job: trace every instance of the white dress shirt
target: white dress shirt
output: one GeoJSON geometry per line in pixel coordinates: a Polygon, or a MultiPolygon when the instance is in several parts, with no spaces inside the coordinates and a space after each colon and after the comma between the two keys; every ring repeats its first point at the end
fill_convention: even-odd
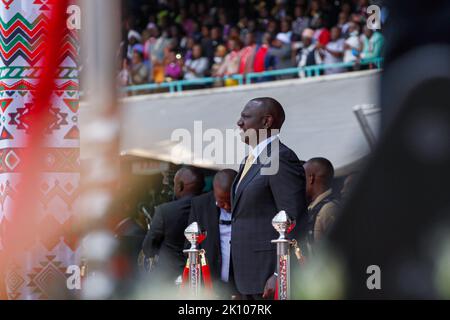
{"type": "MultiPolygon", "coordinates": [[[[219,224],[220,238],[221,255],[222,259],[221,270],[221,280],[225,282],[229,281],[230,256],[230,252],[231,230],[231,224],[219,224]]],[[[220,209],[220,220],[227,221],[231,221],[232,213],[228,212],[221,208],[220,209]]]]}

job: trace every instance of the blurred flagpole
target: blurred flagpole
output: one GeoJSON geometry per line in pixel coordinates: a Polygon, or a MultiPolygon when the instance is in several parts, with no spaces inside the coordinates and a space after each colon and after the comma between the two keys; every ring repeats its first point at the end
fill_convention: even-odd
{"type": "Polygon", "coordinates": [[[82,0],[80,2],[84,19],[81,33],[83,65],[82,70],[82,90],[86,112],[82,111],[83,123],[81,150],[86,160],[86,164],[83,168],[82,193],[81,200],[82,226],[85,232],[82,243],[82,257],[87,263],[87,273],[82,290],[82,298],[91,299],[107,299],[113,294],[115,283],[109,267],[115,246],[115,240],[111,231],[107,229],[107,220],[118,184],[119,174],[119,133],[120,129],[116,95],[116,76],[117,54],[119,49],[120,21],[120,0],[82,0]]]}

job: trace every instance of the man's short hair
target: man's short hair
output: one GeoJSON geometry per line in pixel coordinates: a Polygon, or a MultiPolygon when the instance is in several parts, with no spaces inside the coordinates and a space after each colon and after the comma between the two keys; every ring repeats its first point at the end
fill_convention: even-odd
{"type": "Polygon", "coordinates": [[[271,97],[259,97],[261,98],[256,98],[251,101],[253,101],[259,103],[265,108],[266,112],[270,113],[275,119],[274,126],[276,127],[273,129],[281,129],[285,121],[285,113],[283,108],[280,102],[279,102],[275,99],[271,97]]]}
{"type": "Polygon", "coordinates": [[[192,187],[196,193],[201,193],[205,186],[204,176],[203,172],[199,169],[193,166],[184,166],[180,168],[178,172],[186,171],[190,172],[193,178],[193,181],[191,181],[193,187],[192,187]]]}
{"type": "Polygon", "coordinates": [[[226,169],[219,171],[215,176],[213,181],[214,185],[223,190],[229,189],[230,191],[233,182],[238,173],[234,170],[232,169],[226,169]]]}
{"type": "Polygon", "coordinates": [[[331,186],[332,182],[334,178],[334,168],[332,164],[328,159],[321,157],[317,157],[309,160],[307,162],[317,167],[318,169],[318,175],[322,178],[324,182],[327,186],[331,186]]]}

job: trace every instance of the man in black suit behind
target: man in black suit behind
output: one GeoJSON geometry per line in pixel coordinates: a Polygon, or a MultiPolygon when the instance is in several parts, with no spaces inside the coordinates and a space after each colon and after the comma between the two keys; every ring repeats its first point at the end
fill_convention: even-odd
{"type": "Polygon", "coordinates": [[[275,290],[276,280],[276,247],[270,241],[279,237],[272,225],[272,219],[279,211],[283,210],[298,222],[304,219],[306,212],[305,187],[305,175],[304,170],[296,154],[290,149],[279,141],[278,134],[285,120],[285,113],[279,102],[272,98],[257,98],[247,103],[237,124],[240,128],[243,141],[249,145],[251,149],[250,153],[241,167],[232,187],[232,204],[231,269],[230,275],[243,299],[251,299],[272,298],[275,290]]]}
{"type": "Polygon", "coordinates": [[[204,175],[198,170],[191,167],[183,167],[175,174],[174,181],[174,190],[176,200],[161,205],[155,208],[155,213],[150,228],[143,243],[143,252],[147,258],[153,258],[158,254],[158,261],[151,273],[151,278],[166,284],[170,286],[182,272],[184,266],[185,258],[183,252],[185,240],[184,231],[188,225],[188,220],[191,207],[191,199],[201,193],[204,186],[204,175]]]}
{"type": "Polygon", "coordinates": [[[231,187],[237,172],[231,169],[225,169],[216,174],[213,181],[213,191],[199,196],[192,199],[191,211],[188,225],[193,222],[197,222],[202,230],[207,232],[206,238],[199,246],[206,251],[206,256],[211,272],[215,293],[221,297],[230,298],[233,290],[228,284],[229,280],[230,250],[231,228],[231,187]]]}

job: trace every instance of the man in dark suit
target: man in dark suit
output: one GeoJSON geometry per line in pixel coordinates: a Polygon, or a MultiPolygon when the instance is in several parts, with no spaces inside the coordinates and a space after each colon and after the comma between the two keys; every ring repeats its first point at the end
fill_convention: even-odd
{"type": "Polygon", "coordinates": [[[240,128],[243,141],[250,146],[250,153],[241,167],[232,187],[232,227],[231,246],[232,268],[230,275],[243,299],[251,299],[272,298],[275,290],[276,280],[276,246],[270,242],[279,236],[272,225],[272,219],[279,211],[284,210],[292,218],[296,219],[297,223],[306,216],[305,181],[304,170],[299,160],[293,151],[280,142],[278,134],[285,120],[285,113],[279,102],[272,98],[257,98],[247,103],[237,124],[240,128]]]}
{"type": "Polygon", "coordinates": [[[210,267],[214,290],[220,297],[229,298],[233,290],[228,284],[229,280],[230,251],[231,229],[231,186],[238,172],[231,169],[225,169],[217,173],[214,178],[212,192],[196,197],[192,199],[191,213],[189,219],[189,224],[193,222],[197,222],[202,230],[207,232],[206,238],[199,246],[206,251],[206,257],[210,267]]]}
{"type": "Polygon", "coordinates": [[[153,258],[158,254],[158,259],[152,274],[152,278],[170,285],[182,272],[185,260],[183,252],[185,240],[184,231],[188,225],[188,220],[191,207],[191,199],[201,193],[204,186],[204,178],[202,173],[197,169],[190,167],[183,167],[175,174],[174,183],[175,201],[163,204],[155,208],[155,213],[150,228],[143,243],[143,252],[147,258],[153,258]]]}

